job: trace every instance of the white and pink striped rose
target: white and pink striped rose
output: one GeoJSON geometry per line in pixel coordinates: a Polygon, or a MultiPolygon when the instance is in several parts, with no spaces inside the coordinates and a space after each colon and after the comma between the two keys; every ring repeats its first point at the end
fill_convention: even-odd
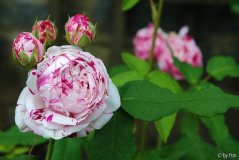
{"type": "Polygon", "coordinates": [[[64,137],[83,137],[87,135],[93,130],[102,128],[111,118],[113,116],[113,112],[120,107],[120,97],[117,89],[109,77],[105,67],[101,60],[96,58],[87,52],[83,52],[81,48],[74,46],[62,46],[60,47],[54,46],[49,48],[46,54],[46,59],[37,65],[37,67],[31,70],[27,81],[27,85],[23,90],[18,100],[15,115],[15,120],[17,125],[22,132],[31,131],[46,138],[60,139],[64,137]]]}
{"type": "MultiPolygon", "coordinates": [[[[185,26],[180,29],[179,34],[177,34],[173,32],[169,33],[167,39],[168,44],[171,48],[173,51],[174,56],[178,58],[181,62],[185,62],[190,64],[195,67],[203,66],[202,65],[202,54],[200,49],[192,37],[187,35],[188,31],[189,30],[187,26],[185,26]]],[[[174,66],[173,57],[168,47],[167,48],[166,46],[161,55],[157,57],[158,66],[160,70],[170,73],[175,79],[179,80],[184,79],[183,75],[180,73],[179,69],[174,66]]]]}

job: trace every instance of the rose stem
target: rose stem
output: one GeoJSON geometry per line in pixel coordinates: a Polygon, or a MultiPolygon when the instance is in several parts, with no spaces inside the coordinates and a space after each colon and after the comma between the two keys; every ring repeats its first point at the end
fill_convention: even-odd
{"type": "Polygon", "coordinates": [[[140,151],[139,156],[140,154],[140,159],[142,160],[144,155],[144,150],[146,139],[147,131],[148,123],[150,122],[143,121],[142,133],[141,138],[140,151]]]}
{"type": "Polygon", "coordinates": [[[44,160],[51,160],[52,152],[53,154],[54,142],[55,140],[51,138],[49,141],[47,152],[46,159],[44,160]]]}
{"type": "Polygon", "coordinates": [[[38,137],[38,135],[35,135],[35,141],[29,152],[28,156],[28,160],[30,159],[30,156],[33,149],[36,144],[38,137]]]}
{"type": "MultiPolygon", "coordinates": [[[[163,0],[159,0],[159,3],[157,13],[152,16],[153,17],[154,25],[154,29],[153,40],[151,48],[150,55],[148,63],[149,63],[149,67],[148,74],[151,71],[152,67],[153,60],[154,50],[157,33],[157,30],[159,26],[161,18],[162,11],[163,5],[163,0]]],[[[150,0],[151,9],[153,10],[154,6],[155,8],[153,1],[154,0],[150,0]]],[[[156,12],[151,11],[154,13],[156,12]]]]}

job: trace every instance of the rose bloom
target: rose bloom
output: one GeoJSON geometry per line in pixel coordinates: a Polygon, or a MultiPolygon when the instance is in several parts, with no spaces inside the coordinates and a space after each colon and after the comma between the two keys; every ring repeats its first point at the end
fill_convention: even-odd
{"type": "MultiPolygon", "coordinates": [[[[152,44],[154,31],[154,27],[153,23],[149,23],[151,24],[148,24],[147,28],[140,29],[136,34],[136,35],[133,40],[134,48],[135,55],[139,58],[146,60],[149,59],[150,55],[151,48],[152,44]]],[[[157,34],[155,44],[154,55],[154,59],[158,59],[156,58],[160,55],[166,46],[165,40],[163,39],[167,36],[160,28],[157,30],[157,34]]]]}
{"type": "Polygon", "coordinates": [[[15,113],[15,120],[17,125],[22,132],[31,131],[46,138],[60,139],[64,137],[84,137],[94,130],[102,128],[111,118],[113,116],[113,112],[120,107],[120,97],[117,89],[109,77],[105,67],[101,60],[96,58],[89,53],[83,51],[78,47],[69,45],[58,47],[56,46],[50,47],[46,53],[46,59],[37,65],[37,68],[30,70],[27,85],[23,90],[19,97],[15,113]]]}
{"type": "MultiPolygon", "coordinates": [[[[180,29],[178,36],[176,33],[172,32],[168,34],[167,41],[169,45],[173,51],[174,56],[180,60],[181,62],[185,62],[190,64],[194,67],[201,67],[202,65],[202,54],[200,49],[196,44],[193,38],[192,37],[187,35],[188,31],[188,28],[189,27],[185,26],[180,29]]],[[[172,54],[169,49],[167,46],[157,60],[158,62],[159,69],[172,75],[175,79],[179,80],[184,79],[183,75],[180,72],[178,68],[175,68],[173,61],[172,54]]]]}
{"type": "Polygon", "coordinates": [[[32,67],[36,65],[42,60],[43,56],[43,46],[40,42],[32,33],[26,32],[21,32],[16,39],[15,38],[13,42],[12,49],[13,57],[16,62],[21,64],[23,66],[28,67],[32,67]]]}
{"type": "Polygon", "coordinates": [[[71,44],[77,45],[77,46],[81,47],[85,47],[92,43],[94,40],[96,36],[96,27],[91,23],[89,18],[82,14],[77,14],[69,19],[67,23],[65,25],[66,36],[65,36],[67,41],[71,44]]]}
{"type": "Polygon", "coordinates": [[[33,26],[32,31],[32,33],[40,40],[42,44],[46,43],[46,45],[50,45],[56,38],[58,33],[58,31],[54,23],[49,20],[41,20],[43,21],[39,21],[33,26]]]}

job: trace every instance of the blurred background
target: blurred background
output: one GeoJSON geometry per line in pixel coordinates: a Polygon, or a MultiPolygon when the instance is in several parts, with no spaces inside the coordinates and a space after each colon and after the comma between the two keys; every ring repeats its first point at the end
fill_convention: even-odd
{"type": "MultiPolygon", "coordinates": [[[[14,119],[15,107],[19,94],[25,86],[27,77],[27,73],[12,60],[12,56],[11,47],[13,39],[17,37],[21,31],[30,32],[37,15],[39,20],[45,19],[51,14],[50,20],[55,21],[59,31],[57,40],[52,45],[62,45],[67,43],[63,36],[65,34],[64,25],[68,19],[68,15],[73,16],[84,11],[94,25],[97,21],[98,34],[95,42],[86,49],[90,53],[103,60],[108,70],[115,65],[122,64],[120,53],[125,51],[133,54],[133,47],[132,40],[138,29],[146,27],[151,20],[151,14],[149,2],[146,0],[142,0],[132,9],[126,12],[121,11],[121,6],[122,0],[50,0],[0,0],[0,71],[1,75],[0,82],[0,130],[5,130],[14,124],[14,119]]],[[[237,0],[165,0],[161,22],[161,27],[165,32],[174,31],[178,32],[183,25],[187,25],[190,27],[189,34],[194,37],[203,54],[203,61],[205,66],[209,58],[216,55],[233,56],[239,64],[239,5],[233,4],[239,1],[237,0]]],[[[239,133],[238,120],[239,111],[234,109],[230,109],[226,113],[226,123],[229,127],[229,131],[235,140],[239,141],[239,133]]],[[[209,81],[222,88],[227,93],[239,95],[239,78],[227,78],[220,82],[212,79],[209,81]]],[[[171,143],[178,139],[180,135],[179,129],[180,115],[179,115],[169,138],[168,142],[171,143]]],[[[151,130],[148,137],[147,148],[156,144],[157,133],[152,123],[148,129],[151,130]]],[[[200,131],[207,142],[213,143],[209,138],[207,129],[203,127],[200,131]]],[[[183,81],[179,82],[186,88],[187,84],[183,81]]]]}

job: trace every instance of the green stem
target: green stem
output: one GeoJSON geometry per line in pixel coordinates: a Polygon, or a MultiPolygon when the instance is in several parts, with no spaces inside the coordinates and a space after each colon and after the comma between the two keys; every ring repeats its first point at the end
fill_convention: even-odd
{"type": "MultiPolygon", "coordinates": [[[[151,71],[152,67],[154,52],[155,43],[157,34],[157,31],[160,23],[162,11],[163,4],[163,0],[159,0],[158,10],[157,11],[157,15],[153,15],[153,18],[155,17],[158,18],[154,20],[154,18],[153,21],[155,22],[154,25],[154,29],[153,40],[151,48],[150,55],[148,63],[149,63],[149,67],[148,74],[151,71]]],[[[153,6],[154,4],[152,0],[150,0],[150,4],[152,9],[154,6],[153,6]]]]}
{"type": "Polygon", "coordinates": [[[33,149],[36,144],[38,137],[38,135],[35,135],[35,141],[29,152],[28,156],[28,160],[30,159],[30,156],[33,149]]]}
{"type": "Polygon", "coordinates": [[[161,148],[162,146],[162,140],[160,136],[161,135],[158,135],[157,144],[157,149],[161,148]]]}
{"type": "Polygon", "coordinates": [[[213,76],[209,75],[205,77],[202,81],[206,82],[207,81],[213,76]]]}
{"type": "Polygon", "coordinates": [[[44,160],[51,160],[51,157],[53,152],[54,142],[55,140],[54,139],[50,139],[49,142],[47,152],[46,159],[44,160]]]}
{"type": "Polygon", "coordinates": [[[150,123],[145,121],[143,122],[142,133],[141,137],[140,152],[140,159],[142,160],[144,155],[144,151],[146,139],[147,131],[148,123],[150,123]]]}

